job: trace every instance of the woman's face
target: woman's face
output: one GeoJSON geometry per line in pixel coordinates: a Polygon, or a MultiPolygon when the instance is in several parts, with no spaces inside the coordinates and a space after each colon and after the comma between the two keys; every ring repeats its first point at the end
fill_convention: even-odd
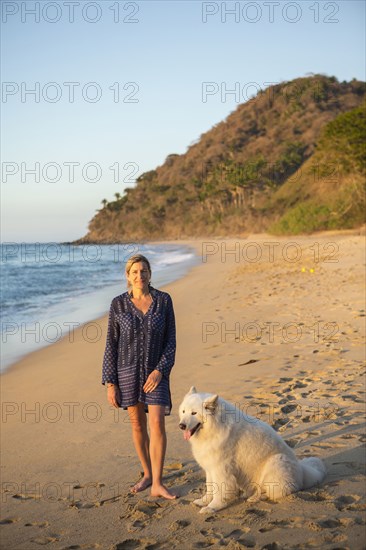
{"type": "Polygon", "coordinates": [[[139,289],[146,290],[148,286],[150,279],[150,273],[147,266],[144,262],[137,262],[132,265],[128,274],[126,272],[127,279],[133,288],[139,289]]]}

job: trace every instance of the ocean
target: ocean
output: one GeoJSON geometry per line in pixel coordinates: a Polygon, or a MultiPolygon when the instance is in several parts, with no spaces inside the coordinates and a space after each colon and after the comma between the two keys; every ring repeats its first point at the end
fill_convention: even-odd
{"type": "MultiPolygon", "coordinates": [[[[127,289],[124,268],[127,260],[132,254],[141,253],[149,259],[152,270],[151,286],[159,288],[184,276],[190,268],[197,264],[199,260],[193,249],[187,246],[178,244],[147,244],[133,243],[106,245],[78,245],[51,243],[8,243],[1,246],[1,373],[26,354],[57,341],[66,335],[72,336],[73,330],[107,313],[112,299],[127,289]]],[[[83,336],[91,341],[98,336],[98,327],[91,324],[83,336]]]]}

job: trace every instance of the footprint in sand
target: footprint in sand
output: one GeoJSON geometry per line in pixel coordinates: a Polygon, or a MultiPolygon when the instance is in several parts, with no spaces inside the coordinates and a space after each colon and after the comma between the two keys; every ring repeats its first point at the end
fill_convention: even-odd
{"type": "Polygon", "coordinates": [[[216,532],[212,529],[207,530],[203,529],[199,531],[201,535],[204,536],[205,540],[203,541],[199,541],[198,544],[202,542],[206,543],[204,544],[210,543],[210,545],[214,544],[218,544],[223,539],[223,535],[220,533],[216,532]]]}
{"type": "Polygon", "coordinates": [[[125,514],[119,518],[124,522],[127,519],[132,519],[128,526],[128,531],[131,532],[142,529],[147,526],[150,522],[153,516],[157,518],[161,517],[160,511],[166,504],[164,506],[154,501],[139,500],[135,505],[129,505],[126,514],[125,514]]]}
{"type": "Polygon", "coordinates": [[[301,397],[304,399],[308,397],[311,393],[314,393],[311,391],[307,391],[309,392],[305,392],[301,393],[301,397]]]}
{"type": "Polygon", "coordinates": [[[20,494],[16,494],[12,495],[13,498],[21,500],[38,500],[42,497],[41,496],[40,494],[32,494],[28,493],[24,494],[22,493],[18,493],[20,494]]]}
{"type": "MultiPolygon", "coordinates": [[[[96,501],[95,504],[96,507],[106,505],[104,504],[109,504],[117,502],[121,500],[122,498],[122,496],[121,495],[117,495],[109,498],[103,499],[99,501],[96,501]]],[[[125,501],[130,496],[129,494],[125,496],[123,500],[125,501]]]]}
{"type": "Polygon", "coordinates": [[[0,525],[4,525],[16,523],[19,521],[20,521],[21,518],[15,518],[9,517],[11,518],[5,518],[1,520],[0,521],[0,525]]]}
{"type": "Polygon", "coordinates": [[[232,550],[244,547],[245,548],[252,548],[256,546],[256,542],[253,536],[245,534],[247,532],[244,527],[243,529],[236,529],[224,537],[221,533],[217,533],[212,530],[201,530],[200,532],[205,538],[192,544],[192,548],[202,548],[223,546],[229,550],[232,549],[232,550]]]}
{"type": "MultiPolygon", "coordinates": [[[[335,531],[335,532],[325,536],[324,539],[325,542],[334,543],[345,542],[349,539],[348,538],[345,534],[335,531]]],[[[343,547],[336,546],[337,550],[338,550],[343,547]]],[[[349,548],[345,549],[349,550],[349,548]]]]}
{"type": "Polygon", "coordinates": [[[293,384],[291,389],[304,388],[308,386],[308,384],[300,381],[297,381],[294,385],[293,384]]]}
{"type": "Polygon", "coordinates": [[[238,540],[240,539],[250,531],[250,529],[246,527],[244,527],[240,529],[236,529],[232,531],[227,535],[226,534],[225,538],[229,538],[234,540],[238,540]]]}
{"type": "Polygon", "coordinates": [[[279,520],[274,520],[270,525],[274,527],[279,527],[277,528],[286,527],[293,527],[293,522],[289,519],[281,519],[283,520],[277,519],[279,520]]]}
{"type": "Polygon", "coordinates": [[[192,544],[192,548],[207,548],[211,546],[212,546],[218,542],[216,539],[207,538],[206,540],[202,541],[193,542],[192,544]]]}
{"type": "Polygon", "coordinates": [[[190,521],[186,520],[175,520],[169,527],[169,529],[175,531],[178,529],[181,529],[186,527],[190,525],[190,521]]]}
{"type": "Polygon", "coordinates": [[[256,541],[254,537],[250,535],[247,535],[247,536],[237,539],[234,544],[230,545],[235,541],[230,541],[229,545],[227,547],[229,550],[232,546],[233,549],[242,548],[242,547],[247,548],[254,548],[256,545],[256,541]]]}
{"type": "Polygon", "coordinates": [[[348,527],[349,525],[354,523],[354,521],[350,518],[326,518],[326,519],[318,521],[318,525],[323,528],[328,528],[330,529],[342,527],[348,527]]]}
{"type": "Polygon", "coordinates": [[[127,528],[128,532],[134,532],[138,530],[142,529],[146,526],[146,522],[145,522],[142,520],[137,519],[131,523],[127,528]]]}
{"type": "Polygon", "coordinates": [[[283,414],[288,414],[294,411],[298,408],[298,405],[294,404],[288,404],[282,407],[281,408],[281,412],[285,413],[283,414]]]}
{"type": "Polygon", "coordinates": [[[181,462],[177,461],[167,464],[164,468],[164,478],[167,486],[171,487],[183,484],[190,481],[186,478],[194,472],[190,467],[190,463],[188,462],[185,464],[181,462]]]}
{"type": "Polygon", "coordinates": [[[277,528],[276,527],[275,525],[267,525],[267,526],[260,528],[259,531],[261,533],[265,533],[273,530],[277,528]]]}
{"type": "Polygon", "coordinates": [[[70,546],[64,546],[63,545],[62,550],[92,550],[95,548],[99,550],[100,550],[100,544],[96,543],[94,544],[73,544],[70,546]]]}
{"type": "Polygon", "coordinates": [[[49,536],[51,537],[38,537],[30,540],[33,542],[36,544],[41,545],[46,545],[53,542],[57,542],[59,539],[57,536],[53,537],[49,536]]]}
{"type": "Polygon", "coordinates": [[[245,511],[245,521],[251,524],[260,522],[261,521],[268,516],[269,512],[266,510],[261,509],[257,508],[250,508],[245,511]]]}
{"type": "Polygon", "coordinates": [[[300,398],[299,394],[295,394],[297,393],[290,395],[287,396],[287,399],[291,401],[294,400],[298,400],[300,398]]]}
{"type": "Polygon", "coordinates": [[[362,498],[358,495],[340,495],[334,502],[335,505],[337,509],[341,511],[345,509],[352,509],[352,507],[362,498]]]}
{"type": "MultiPolygon", "coordinates": [[[[73,489],[82,489],[88,486],[87,484],[86,486],[78,483],[77,482],[74,486],[73,484],[73,489]]],[[[105,484],[100,482],[93,482],[93,486],[98,487],[105,487],[105,484]]]]}
{"type": "Polygon", "coordinates": [[[97,543],[93,544],[82,544],[84,545],[73,544],[70,546],[63,547],[63,549],[61,550],[86,550],[99,549],[102,547],[97,543]]]}
{"type": "Polygon", "coordinates": [[[295,494],[297,499],[298,498],[308,501],[320,502],[323,501],[332,501],[334,497],[330,494],[323,490],[316,490],[318,491],[310,492],[304,491],[300,491],[295,494]]]}
{"type": "Polygon", "coordinates": [[[172,463],[166,464],[164,467],[165,470],[179,470],[183,468],[184,466],[184,464],[180,462],[174,462],[172,463]]]}
{"type": "Polygon", "coordinates": [[[93,508],[101,504],[98,503],[98,504],[95,502],[84,502],[80,500],[81,501],[71,501],[71,503],[69,505],[70,508],[84,509],[88,509],[93,508]]]}
{"type": "Polygon", "coordinates": [[[155,541],[153,541],[146,539],[125,539],[125,540],[121,542],[116,544],[113,548],[113,550],[135,550],[145,548],[159,548],[159,546],[155,546],[155,541]]]}

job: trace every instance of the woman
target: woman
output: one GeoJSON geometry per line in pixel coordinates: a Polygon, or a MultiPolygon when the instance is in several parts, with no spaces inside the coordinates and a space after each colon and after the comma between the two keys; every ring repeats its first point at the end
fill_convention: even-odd
{"type": "Polygon", "coordinates": [[[138,254],[129,258],[125,267],[129,290],[114,298],[111,303],[106,344],[103,363],[102,384],[106,384],[108,401],[112,406],[127,409],[131,424],[134,445],[143,469],[143,477],[131,488],[131,492],[137,493],[151,486],[151,495],[172,499],[177,498],[162,484],[162,474],[166,448],[165,416],[170,414],[172,405],[169,384],[169,376],[175,360],[176,342],[174,309],[170,295],[154,288],[150,285],[151,269],[148,259],[142,255],[138,254]],[[147,429],[147,411],[149,415],[150,441],[147,429]]]}

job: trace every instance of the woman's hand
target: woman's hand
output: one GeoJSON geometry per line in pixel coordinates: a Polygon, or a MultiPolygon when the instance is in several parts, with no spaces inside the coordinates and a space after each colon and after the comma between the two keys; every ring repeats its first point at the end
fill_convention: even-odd
{"type": "Polygon", "coordinates": [[[145,393],[149,393],[154,390],[156,389],[162,378],[162,374],[157,370],[155,370],[150,373],[143,387],[143,389],[145,393]]]}
{"type": "Polygon", "coordinates": [[[110,385],[112,386],[108,386],[107,393],[107,397],[108,401],[113,407],[118,408],[120,403],[120,391],[118,386],[116,385],[110,385]]]}

